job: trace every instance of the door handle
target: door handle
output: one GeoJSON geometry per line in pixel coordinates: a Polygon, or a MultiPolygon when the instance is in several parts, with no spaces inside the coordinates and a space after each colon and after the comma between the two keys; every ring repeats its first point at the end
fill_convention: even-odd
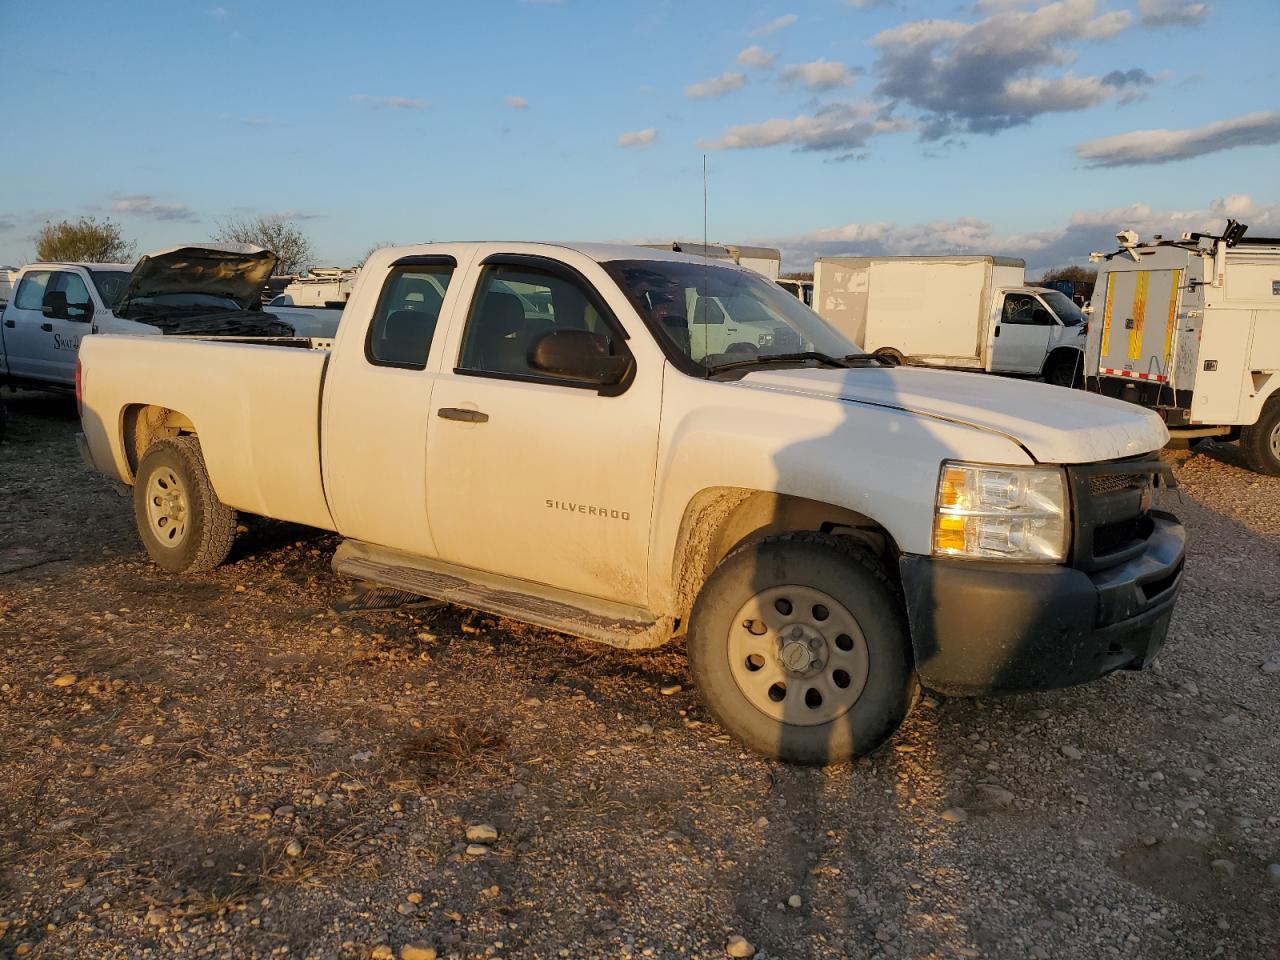
{"type": "Polygon", "coordinates": [[[53,332],[53,324],[45,322],[40,324],[40,329],[45,332],[53,332]]]}
{"type": "Polygon", "coordinates": [[[7,319],[4,321],[4,325],[9,328],[12,328],[16,327],[16,322],[12,319],[7,319]]]}
{"type": "Polygon", "coordinates": [[[452,407],[442,407],[437,410],[437,415],[444,419],[472,423],[483,423],[489,420],[488,414],[475,410],[452,407]]]}
{"type": "Polygon", "coordinates": [[[1000,331],[1001,329],[999,325],[996,325],[994,332],[994,337],[998,338],[1000,335],[1000,331]]]}

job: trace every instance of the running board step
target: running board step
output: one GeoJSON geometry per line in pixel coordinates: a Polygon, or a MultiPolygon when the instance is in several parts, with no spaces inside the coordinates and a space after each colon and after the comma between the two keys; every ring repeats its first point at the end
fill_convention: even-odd
{"type": "Polygon", "coordinates": [[[339,546],[331,563],[336,574],[377,584],[626,649],[641,649],[659,646],[671,638],[671,620],[653,617],[647,611],[530,583],[404,554],[397,551],[348,540],[339,546]]]}

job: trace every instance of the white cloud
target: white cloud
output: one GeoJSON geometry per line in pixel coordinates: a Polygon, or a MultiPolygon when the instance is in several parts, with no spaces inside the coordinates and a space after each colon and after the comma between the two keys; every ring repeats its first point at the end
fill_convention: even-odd
{"type": "Polygon", "coordinates": [[[798,16],[794,14],[785,14],[774,19],[763,25],[752,32],[752,36],[762,37],[772,35],[788,28],[797,22],[798,16]]]}
{"type": "Polygon", "coordinates": [[[223,19],[229,14],[225,7],[216,7],[206,11],[209,16],[215,19],[223,19]]]}
{"type": "Polygon", "coordinates": [[[653,142],[657,134],[656,128],[646,128],[646,129],[624,133],[618,137],[617,144],[620,147],[640,147],[645,146],[653,142]]]}
{"type": "Polygon", "coordinates": [[[351,99],[356,102],[363,103],[376,108],[411,109],[424,109],[430,105],[430,101],[422,99],[411,98],[402,96],[383,96],[355,95],[351,99]]]}
{"type": "Polygon", "coordinates": [[[752,45],[739,52],[735,59],[738,64],[753,69],[762,69],[771,67],[776,58],[776,54],[766,51],[757,45],[752,45]]]}
{"type": "Polygon", "coordinates": [[[876,88],[879,95],[914,106],[926,116],[922,128],[927,139],[941,137],[956,130],[987,134],[1028,122],[1042,113],[1080,110],[1132,93],[1098,76],[1052,73],[1053,67],[1064,67],[1076,58],[1078,44],[1111,38],[1131,26],[1133,15],[1124,9],[1098,13],[1096,0],[1058,0],[1027,10],[1005,4],[989,4],[979,12],[996,11],[976,21],[938,20],[911,21],[884,31],[872,38],[880,80],[876,88]]]}
{"type": "Polygon", "coordinates": [[[242,118],[240,121],[243,125],[255,127],[262,127],[274,125],[274,121],[268,117],[257,116],[242,118]]]}
{"type": "Polygon", "coordinates": [[[917,224],[898,224],[890,222],[852,223],[793,236],[755,239],[781,249],[787,269],[807,269],[818,256],[867,255],[990,254],[1020,257],[1027,262],[1028,274],[1033,277],[1046,268],[1086,262],[1090,251],[1115,249],[1114,234],[1122,229],[1134,229],[1145,239],[1158,233],[1171,238],[1187,231],[1217,232],[1229,217],[1248,224],[1254,235],[1273,235],[1280,231],[1280,203],[1257,204],[1247,195],[1236,194],[1215,198],[1205,208],[1186,210],[1160,210],[1143,203],[1105,210],[1075,212],[1062,225],[1024,233],[1002,233],[980,218],[968,217],[917,224]]]}
{"type": "Polygon", "coordinates": [[[1202,23],[1208,12],[1208,4],[1189,0],[1137,0],[1137,11],[1141,23],[1148,26],[1193,26],[1202,23]]]}
{"type": "Polygon", "coordinates": [[[1142,130],[1111,136],[1079,144],[1075,149],[1077,156],[1093,166],[1118,166],[1166,163],[1244,146],[1256,146],[1280,143],[1280,111],[1254,113],[1227,120],[1214,122],[1198,128],[1177,130],[1160,129],[1142,130]]]}
{"type": "Polygon", "coordinates": [[[514,109],[527,109],[529,106],[529,102],[526,97],[509,95],[504,97],[504,102],[507,107],[514,109]]]}
{"type": "Polygon", "coordinates": [[[719,76],[693,84],[685,88],[684,95],[691,99],[698,99],[717,98],[744,86],[746,79],[743,74],[734,72],[725,72],[719,76]]]}
{"type": "Polygon", "coordinates": [[[116,196],[111,205],[111,212],[161,221],[178,221],[187,222],[196,221],[200,218],[192,209],[182,204],[156,202],[151,195],[141,194],[116,196]]]}
{"type": "Polygon", "coordinates": [[[814,113],[793,118],[777,118],[758,123],[730,127],[719,139],[701,141],[699,145],[707,149],[750,149],[790,144],[804,151],[848,151],[862,146],[874,136],[910,128],[910,122],[889,117],[884,113],[882,105],[866,103],[841,102],[823,106],[814,113]]]}
{"type": "Polygon", "coordinates": [[[291,208],[264,215],[269,219],[280,222],[316,219],[324,215],[295,208],[291,208]]]}
{"type": "Polygon", "coordinates": [[[778,77],[784,84],[802,86],[812,90],[824,90],[851,85],[855,78],[854,73],[844,64],[819,58],[809,63],[789,65],[783,68],[778,77]]]}

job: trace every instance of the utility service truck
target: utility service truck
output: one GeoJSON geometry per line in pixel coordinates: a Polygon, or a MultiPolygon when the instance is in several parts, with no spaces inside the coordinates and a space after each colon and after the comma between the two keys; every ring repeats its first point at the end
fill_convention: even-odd
{"type": "Polygon", "coordinates": [[[15,279],[13,297],[0,314],[0,383],[44,389],[69,390],[74,386],[77,353],[86,334],[239,336],[261,337],[306,335],[331,336],[338,322],[313,318],[307,310],[289,310],[287,319],[260,309],[257,293],[276,263],[275,253],[243,244],[171,247],[145,256],[135,265],[103,263],[33,263],[22,268],[15,279]]]}
{"type": "Polygon", "coordinates": [[[1246,226],[1230,220],[1221,237],[1188,232],[1179,239],[1140,243],[1134,230],[1119,233],[1120,248],[1114,253],[1092,255],[1100,270],[1090,307],[1091,321],[1086,354],[1087,389],[1133,401],[1158,411],[1174,435],[1190,438],[1214,436],[1237,440],[1251,468],[1259,472],[1280,476],[1280,238],[1248,238],[1246,226]]]}
{"type": "Polygon", "coordinates": [[[227,558],[241,511],[341,533],[333,564],[339,574],[632,649],[686,638],[692,673],[709,707],[729,731],[760,752],[798,762],[826,762],[869,752],[892,733],[915,702],[919,682],[957,694],[1058,687],[1149,664],[1165,639],[1182,578],[1185,533],[1173,515],[1151,508],[1166,431],[1157,414],[1115,400],[1036,384],[901,366],[868,354],[771,281],[738,266],[634,246],[454,242],[378,250],[369,257],[332,345],[306,340],[88,337],[81,350],[82,449],[91,465],[131,492],[143,545],[164,572],[207,571],[227,558]],[[707,350],[693,323],[712,299],[726,315],[721,326],[755,330],[771,320],[768,340],[743,339],[707,350]]]}
{"type": "Polygon", "coordinates": [[[924,256],[920,257],[837,257],[817,259],[814,269],[814,308],[822,317],[866,349],[908,364],[1043,377],[1054,385],[1072,386],[1080,380],[1086,328],[1080,308],[1059,291],[1026,285],[1024,260],[991,256],[924,256]]]}

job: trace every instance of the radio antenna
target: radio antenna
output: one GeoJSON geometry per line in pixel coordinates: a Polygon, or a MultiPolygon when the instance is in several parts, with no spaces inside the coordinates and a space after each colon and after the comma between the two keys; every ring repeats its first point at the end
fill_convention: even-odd
{"type": "Polygon", "coordinates": [[[698,307],[703,309],[703,325],[704,341],[703,352],[705,364],[707,351],[709,344],[709,330],[705,321],[709,312],[708,298],[709,294],[708,198],[707,158],[704,152],[702,158],[703,212],[703,243],[704,277],[702,295],[695,304],[694,311],[694,320],[698,320],[698,307]]]}

